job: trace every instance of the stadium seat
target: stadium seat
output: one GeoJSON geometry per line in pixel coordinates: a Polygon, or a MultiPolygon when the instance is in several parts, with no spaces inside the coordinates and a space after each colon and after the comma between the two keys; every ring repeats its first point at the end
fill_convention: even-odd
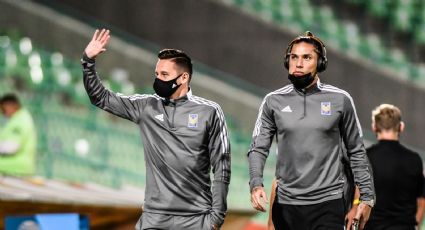
{"type": "MultiPolygon", "coordinates": [[[[395,49],[385,47],[377,34],[363,34],[353,22],[340,20],[335,17],[331,8],[325,5],[319,6],[315,6],[308,0],[297,0],[293,1],[283,0],[269,0],[260,2],[252,0],[233,0],[234,6],[241,7],[250,11],[262,18],[267,17],[274,23],[286,29],[300,33],[309,30],[314,32],[325,41],[327,45],[338,49],[344,52],[368,59],[381,66],[390,69],[398,74],[402,79],[419,79],[414,75],[418,75],[417,66],[411,63],[405,58],[404,54],[395,49]]],[[[365,7],[372,14],[393,21],[397,30],[409,31],[414,30],[414,35],[417,40],[425,42],[425,3],[419,4],[418,1],[408,0],[387,1],[387,0],[366,1],[362,0],[344,0],[350,3],[365,7]],[[416,13],[421,10],[420,14],[416,13]]]]}
{"type": "Polygon", "coordinates": [[[374,14],[382,17],[387,16],[388,12],[388,1],[386,0],[376,0],[372,1],[365,1],[367,5],[367,9],[374,14]]]}

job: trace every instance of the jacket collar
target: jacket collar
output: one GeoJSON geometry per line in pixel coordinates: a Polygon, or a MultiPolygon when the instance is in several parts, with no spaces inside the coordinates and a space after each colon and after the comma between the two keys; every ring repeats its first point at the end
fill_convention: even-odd
{"type": "Polygon", "coordinates": [[[189,90],[187,94],[181,97],[176,99],[162,98],[162,99],[166,105],[179,105],[184,103],[188,101],[189,97],[190,97],[192,96],[192,92],[190,88],[189,89],[189,90]]]}
{"type": "Polygon", "coordinates": [[[307,88],[305,88],[301,90],[299,90],[294,87],[295,91],[300,94],[302,95],[306,94],[304,95],[310,95],[315,93],[321,91],[320,87],[321,85],[320,79],[318,76],[316,83],[307,88]]]}

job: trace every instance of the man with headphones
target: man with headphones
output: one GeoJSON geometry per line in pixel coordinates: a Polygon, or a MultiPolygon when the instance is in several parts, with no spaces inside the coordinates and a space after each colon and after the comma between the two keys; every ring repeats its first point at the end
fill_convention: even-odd
{"type": "Polygon", "coordinates": [[[289,72],[288,77],[292,84],[286,86],[266,95],[260,107],[258,117],[254,128],[252,143],[248,154],[250,178],[251,204],[254,208],[261,211],[266,211],[265,204],[267,200],[263,185],[263,169],[274,135],[277,139],[278,151],[276,170],[277,189],[272,209],[273,223],[276,229],[295,230],[333,229],[342,230],[345,225],[344,221],[347,210],[344,200],[344,187],[347,183],[347,177],[344,172],[343,157],[347,155],[355,183],[359,187],[361,202],[354,217],[360,221],[360,230],[364,227],[374,204],[375,196],[372,174],[362,139],[362,131],[351,96],[345,91],[333,86],[321,83],[318,73],[325,71],[327,66],[326,48],[322,41],[311,33],[307,31],[304,35],[299,36],[290,42],[286,51],[284,65],[289,72]]]}

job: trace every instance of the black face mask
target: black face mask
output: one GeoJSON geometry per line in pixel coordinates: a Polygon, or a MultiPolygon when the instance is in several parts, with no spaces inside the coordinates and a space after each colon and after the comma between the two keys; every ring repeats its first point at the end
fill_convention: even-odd
{"type": "Polygon", "coordinates": [[[307,73],[307,74],[301,76],[297,76],[290,74],[288,74],[288,78],[294,86],[296,89],[301,90],[305,88],[311,84],[314,80],[314,78],[311,73],[307,73]]]}
{"type": "Polygon", "coordinates": [[[177,83],[177,79],[184,73],[182,73],[175,78],[171,80],[167,81],[160,80],[160,79],[156,77],[154,82],[153,87],[157,95],[161,96],[159,97],[169,98],[181,85],[182,84],[178,85],[177,83]]]}

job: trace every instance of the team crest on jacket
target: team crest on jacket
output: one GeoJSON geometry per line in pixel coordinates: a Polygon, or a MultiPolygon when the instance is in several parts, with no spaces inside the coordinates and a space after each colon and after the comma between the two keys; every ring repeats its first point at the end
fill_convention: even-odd
{"type": "Polygon", "coordinates": [[[198,114],[189,114],[188,119],[188,127],[191,128],[196,128],[198,125],[198,114]]]}
{"type": "Polygon", "coordinates": [[[329,102],[321,102],[321,115],[331,115],[331,103],[329,102]]]}

